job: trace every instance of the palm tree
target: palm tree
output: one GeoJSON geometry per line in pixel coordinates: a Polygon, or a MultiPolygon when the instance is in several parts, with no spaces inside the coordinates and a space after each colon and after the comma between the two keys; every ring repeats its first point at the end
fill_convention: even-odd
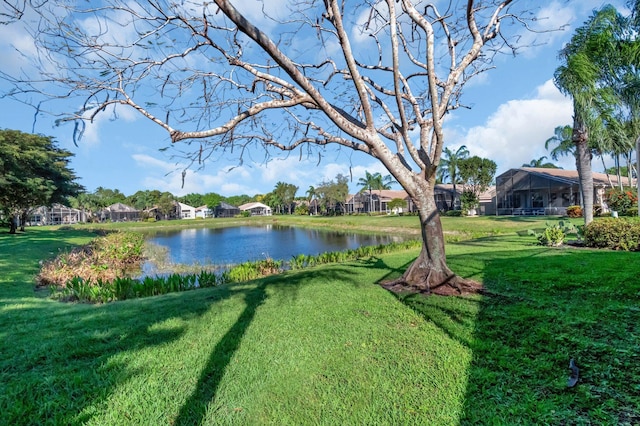
{"type": "MultiPolygon", "coordinates": [[[[308,190],[306,192],[307,196],[307,200],[310,206],[312,201],[313,201],[317,194],[316,195],[316,190],[314,186],[309,186],[308,190]]],[[[314,214],[317,215],[317,202],[315,205],[314,214]]]]}
{"type": "Polygon", "coordinates": [[[564,63],[555,70],[554,81],[557,87],[565,94],[571,96],[573,103],[574,119],[571,139],[575,147],[576,164],[581,188],[585,225],[593,221],[593,199],[594,195],[591,165],[591,150],[589,146],[589,132],[594,122],[599,119],[599,113],[604,110],[603,105],[611,105],[607,99],[607,90],[601,88],[602,75],[610,68],[605,64],[607,54],[612,48],[613,32],[613,23],[618,17],[617,11],[612,6],[607,6],[593,14],[582,27],[578,28],[571,40],[560,52],[560,58],[564,63]]]}
{"type": "Polygon", "coordinates": [[[567,155],[574,156],[575,147],[572,138],[573,129],[571,125],[566,125],[564,126],[557,126],[554,131],[554,136],[553,136],[545,141],[545,149],[549,150],[550,146],[557,144],[550,152],[550,156],[554,161],[558,161],[560,157],[567,155]]]}
{"type": "MultiPolygon", "coordinates": [[[[365,177],[358,180],[358,186],[363,186],[361,192],[369,191],[369,211],[372,211],[372,202],[373,204],[372,195],[372,190],[383,190],[390,189],[392,184],[396,183],[392,176],[390,175],[383,176],[378,172],[371,174],[367,171],[365,171],[365,177]]],[[[379,203],[379,209],[381,209],[381,205],[379,203]]]]}
{"type": "Polygon", "coordinates": [[[456,151],[453,151],[447,147],[443,150],[439,166],[439,170],[440,180],[444,183],[447,177],[449,178],[453,186],[453,191],[450,208],[452,211],[454,208],[457,194],[456,185],[458,183],[459,165],[460,160],[468,158],[469,152],[465,145],[461,145],[456,151]]]}
{"type": "Polygon", "coordinates": [[[531,160],[529,163],[525,163],[521,166],[523,167],[540,168],[553,168],[557,169],[558,167],[552,163],[548,162],[544,162],[548,158],[545,156],[539,157],[541,158],[531,160]]]}

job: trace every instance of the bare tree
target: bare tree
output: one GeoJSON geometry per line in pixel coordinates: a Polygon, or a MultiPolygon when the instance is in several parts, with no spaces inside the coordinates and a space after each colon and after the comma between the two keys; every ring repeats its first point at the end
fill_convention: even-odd
{"type": "Polygon", "coordinates": [[[350,3],[333,0],[292,0],[285,4],[235,1],[183,2],[105,0],[100,6],[49,4],[39,9],[39,21],[32,26],[39,53],[39,79],[4,75],[18,87],[12,95],[43,93],[50,99],[77,97],[79,110],[59,116],[61,122],[74,121],[79,136],[84,122],[116,107],[129,106],[167,131],[173,143],[179,143],[195,168],[214,152],[233,152],[239,158],[262,147],[267,157],[275,152],[299,150],[301,156],[321,157],[324,147],[330,144],[377,158],[410,196],[418,209],[424,246],[418,258],[390,288],[447,294],[475,289],[475,284],[455,275],[447,265],[442,227],[434,198],[436,174],[444,142],[443,122],[447,112],[462,107],[461,90],[470,78],[493,67],[495,53],[515,50],[516,32],[525,29],[532,14],[514,10],[515,0],[436,2],[409,0],[368,0],[350,3]]]}

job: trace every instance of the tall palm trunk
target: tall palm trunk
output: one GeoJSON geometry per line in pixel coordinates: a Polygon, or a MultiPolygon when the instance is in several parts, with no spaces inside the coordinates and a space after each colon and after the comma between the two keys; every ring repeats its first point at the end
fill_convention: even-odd
{"type": "Polygon", "coordinates": [[[585,225],[593,221],[593,208],[594,192],[593,179],[591,167],[591,153],[588,144],[588,132],[585,123],[581,120],[575,117],[574,122],[572,139],[576,147],[575,155],[576,157],[576,167],[578,172],[583,204],[583,214],[585,225]]]}

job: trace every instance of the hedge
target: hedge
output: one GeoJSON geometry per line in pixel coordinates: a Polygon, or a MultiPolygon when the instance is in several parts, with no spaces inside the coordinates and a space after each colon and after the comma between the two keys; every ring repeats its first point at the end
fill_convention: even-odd
{"type": "Polygon", "coordinates": [[[607,248],[616,250],[633,251],[640,251],[640,221],[636,218],[604,218],[592,222],[584,228],[584,241],[586,246],[597,248],[607,248]]]}

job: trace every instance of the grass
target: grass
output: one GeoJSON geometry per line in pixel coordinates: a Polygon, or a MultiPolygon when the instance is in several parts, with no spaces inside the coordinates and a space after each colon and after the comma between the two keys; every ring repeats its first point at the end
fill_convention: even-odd
{"type": "MultiPolygon", "coordinates": [[[[62,304],[33,291],[39,260],[55,255],[60,248],[86,243],[92,235],[84,230],[30,229],[20,236],[0,235],[0,424],[436,424],[640,424],[640,303],[640,281],[637,276],[638,253],[546,248],[533,245],[534,237],[518,237],[530,227],[544,227],[544,218],[536,222],[447,217],[443,222],[450,235],[468,237],[447,247],[450,266],[459,274],[484,281],[489,295],[466,298],[396,297],[375,283],[398,276],[418,253],[410,251],[360,261],[290,272],[247,283],[102,305],[62,304]],[[570,357],[581,367],[581,380],[575,388],[566,388],[570,357]],[[467,232],[484,235],[470,240],[467,232]]],[[[408,227],[417,218],[354,217],[352,226],[408,227]]],[[[346,226],[347,217],[332,226],[346,226]]]]}

